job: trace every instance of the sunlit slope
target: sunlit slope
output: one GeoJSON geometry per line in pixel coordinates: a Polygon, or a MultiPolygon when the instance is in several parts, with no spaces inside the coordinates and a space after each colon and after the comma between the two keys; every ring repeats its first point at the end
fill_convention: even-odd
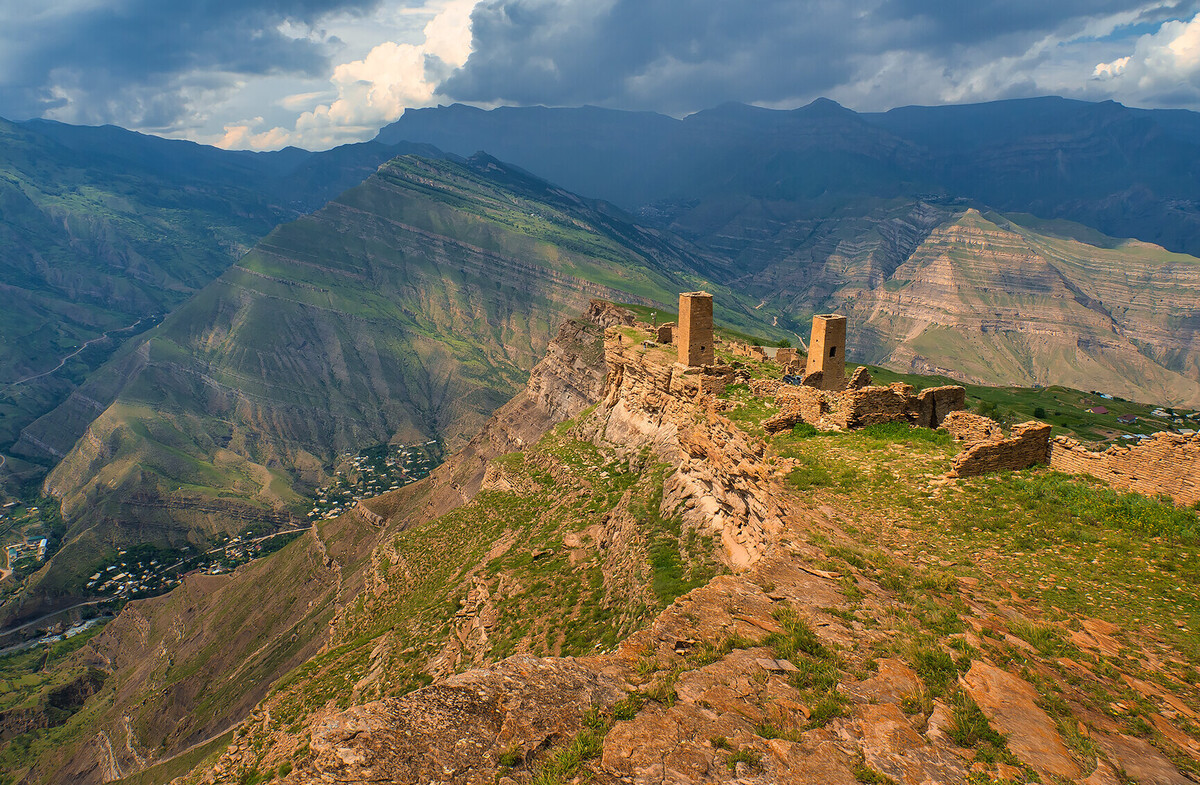
{"type": "MultiPolygon", "coordinates": [[[[564,316],[586,309],[589,297],[671,303],[679,292],[708,284],[689,271],[704,264],[677,245],[638,227],[610,206],[585,201],[484,156],[462,163],[401,157],[320,211],[276,230],[240,262],[165,321],[140,348],[108,369],[123,378],[110,402],[48,478],[47,488],[60,497],[74,536],[42,581],[59,591],[86,575],[105,549],[129,540],[196,540],[296,511],[305,488],[322,480],[324,469],[339,452],[387,441],[413,442],[439,438],[452,448],[464,442],[491,412],[518,389],[564,316]]],[[[721,321],[756,330],[755,313],[724,292],[721,321]]],[[[32,429],[51,434],[79,421],[65,406],[61,423],[52,414],[32,429]]]]}
{"type": "Polygon", "coordinates": [[[940,372],[982,384],[1061,385],[1161,403],[1200,404],[1200,385],[1195,348],[1196,309],[1200,304],[1200,260],[1136,241],[1118,241],[1091,233],[1068,231],[1073,225],[1025,220],[1026,227],[1002,217],[970,210],[936,229],[884,283],[872,289],[847,287],[833,296],[860,326],[854,339],[859,355],[897,368],[940,372]]]}

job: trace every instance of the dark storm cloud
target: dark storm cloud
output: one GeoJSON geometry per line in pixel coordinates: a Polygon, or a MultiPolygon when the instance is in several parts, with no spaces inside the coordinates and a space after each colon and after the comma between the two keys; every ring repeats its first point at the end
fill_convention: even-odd
{"type": "Polygon", "coordinates": [[[77,96],[79,113],[102,119],[111,103],[142,102],[144,113],[163,125],[185,110],[186,98],[176,89],[179,78],[197,77],[188,84],[194,91],[218,87],[228,81],[202,77],[203,72],[242,75],[277,73],[317,74],[329,67],[323,43],[289,38],[276,28],[286,20],[309,26],[334,11],[367,11],[381,0],[268,0],[259,3],[242,0],[114,0],[100,4],[80,3],[75,11],[70,0],[59,0],[38,11],[1,14],[5,29],[0,32],[0,45],[9,50],[0,79],[0,112],[10,116],[34,116],[63,103],[62,90],[77,96]]]}
{"type": "MultiPolygon", "coordinates": [[[[870,73],[871,62],[890,53],[915,57],[946,73],[993,58],[1020,56],[1039,39],[1058,31],[1121,12],[1132,12],[1144,22],[1195,14],[1196,1],[1152,3],[1123,0],[1010,0],[990,3],[955,0],[756,0],[750,4],[719,0],[489,0],[476,8],[472,18],[474,52],[465,67],[442,85],[441,93],[456,100],[560,104],[592,103],[685,112],[726,101],[773,102],[819,95],[870,73]]],[[[1011,94],[1030,79],[1014,75],[1011,83],[994,87],[997,94],[1011,94]]],[[[912,78],[929,78],[929,70],[912,78]]]]}

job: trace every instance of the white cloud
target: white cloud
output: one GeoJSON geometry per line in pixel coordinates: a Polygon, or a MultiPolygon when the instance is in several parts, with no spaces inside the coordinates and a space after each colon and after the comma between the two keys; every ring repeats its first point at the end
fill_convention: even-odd
{"type": "MultiPolygon", "coordinates": [[[[463,66],[471,52],[471,11],[479,0],[444,0],[423,30],[424,41],[414,44],[389,41],[376,45],[361,59],[340,64],[334,70],[331,81],[337,97],[332,102],[320,104],[300,115],[291,130],[279,126],[259,132],[263,118],[225,126],[225,136],[216,144],[226,148],[273,149],[290,144],[311,149],[323,149],[347,142],[359,141],[372,137],[381,126],[398,119],[406,107],[418,107],[433,104],[435,91],[448,71],[463,66]]],[[[320,98],[321,94],[312,93],[284,98],[288,108],[298,108],[305,98],[320,98]]]]}
{"type": "Polygon", "coordinates": [[[1128,100],[1152,101],[1159,94],[1191,94],[1194,101],[1200,101],[1200,13],[1189,21],[1183,20],[1165,22],[1156,33],[1141,36],[1137,41],[1132,54],[1095,65],[1093,77],[1104,84],[1104,90],[1128,100]]]}
{"type": "Polygon", "coordinates": [[[1114,77],[1122,73],[1128,65],[1131,59],[1131,56],[1125,56],[1108,63],[1100,63],[1096,65],[1092,76],[1099,78],[1109,78],[1114,77]]]}

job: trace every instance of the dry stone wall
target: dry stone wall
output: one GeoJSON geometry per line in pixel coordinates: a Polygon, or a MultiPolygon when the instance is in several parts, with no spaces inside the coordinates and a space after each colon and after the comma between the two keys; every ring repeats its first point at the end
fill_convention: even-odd
{"type": "MultiPolygon", "coordinates": [[[[762,423],[768,435],[781,432],[805,421],[821,430],[846,430],[890,422],[906,422],[922,427],[937,428],[946,415],[965,406],[965,389],[957,386],[930,388],[917,393],[911,385],[897,382],[886,386],[868,386],[840,391],[825,391],[806,385],[799,386],[779,385],[773,391],[780,411],[762,423]]],[[[768,389],[764,384],[759,389],[768,389]]]]}
{"type": "Polygon", "coordinates": [[[984,441],[996,441],[1004,438],[1003,430],[999,424],[992,419],[966,411],[955,411],[948,414],[939,425],[948,432],[957,440],[969,443],[984,441]]]}
{"type": "Polygon", "coordinates": [[[919,408],[918,425],[935,429],[940,427],[946,416],[954,412],[965,409],[966,403],[965,388],[955,385],[950,385],[923,389],[918,396],[919,408]]]}
{"type": "Polygon", "coordinates": [[[1118,489],[1134,491],[1151,496],[1162,494],[1169,496],[1178,504],[1191,505],[1200,502],[1200,435],[1186,436],[1169,433],[1160,433],[1135,446],[1113,446],[1102,452],[1088,450],[1073,439],[1056,436],[1050,447],[1050,464],[1053,469],[1067,473],[1091,475],[1118,489]]]}
{"type": "Polygon", "coordinates": [[[1031,421],[1014,426],[1012,437],[996,440],[979,441],[970,445],[953,460],[950,477],[967,477],[1002,471],[1015,471],[1046,463],[1049,457],[1049,441],[1051,426],[1043,423],[1031,421]]]}

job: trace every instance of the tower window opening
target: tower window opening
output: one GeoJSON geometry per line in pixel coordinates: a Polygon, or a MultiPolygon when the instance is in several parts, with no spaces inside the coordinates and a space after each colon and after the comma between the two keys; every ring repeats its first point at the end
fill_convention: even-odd
{"type": "Polygon", "coordinates": [[[830,349],[829,355],[831,358],[836,357],[837,347],[835,346],[831,346],[830,349]]]}

